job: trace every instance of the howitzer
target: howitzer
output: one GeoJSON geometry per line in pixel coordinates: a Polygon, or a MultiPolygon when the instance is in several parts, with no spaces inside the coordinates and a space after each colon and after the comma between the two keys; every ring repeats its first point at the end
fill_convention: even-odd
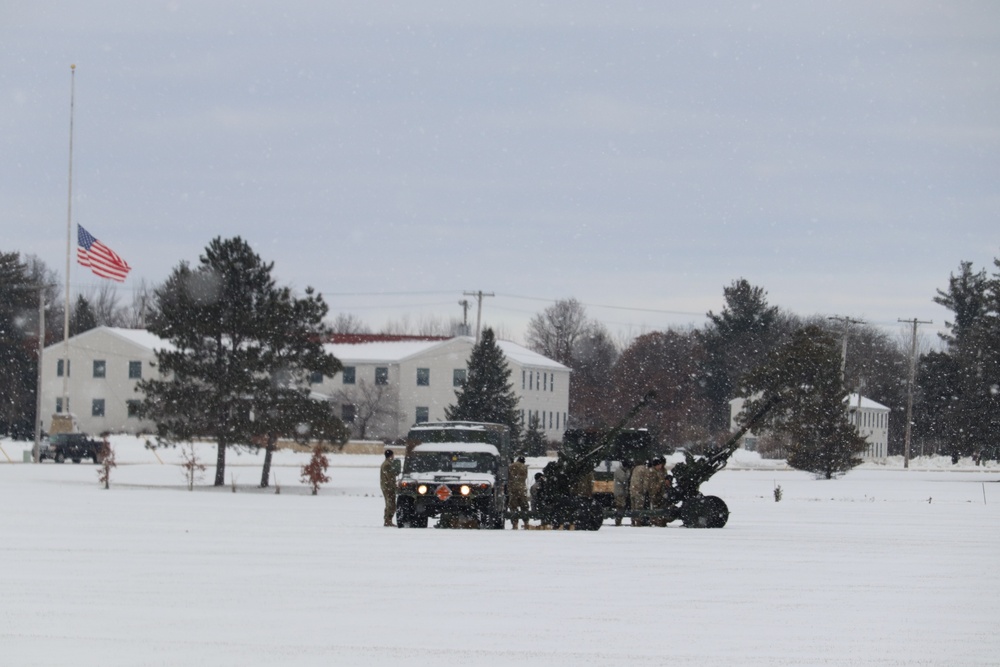
{"type": "Polygon", "coordinates": [[[709,449],[701,458],[695,458],[690,452],[685,452],[685,461],[675,465],[671,471],[674,481],[673,487],[669,491],[666,515],[668,523],[679,518],[685,527],[696,527],[719,528],[724,527],[728,520],[729,511],[724,501],[716,496],[701,495],[700,486],[727,465],[729,459],[740,446],[740,439],[756,425],[774,406],[780,400],[778,396],[773,396],[753,415],[723,444],[709,449]]]}
{"type": "Polygon", "coordinates": [[[592,499],[590,493],[590,479],[596,465],[603,461],[618,436],[632,419],[656,396],[655,390],[649,390],[614,428],[609,431],[597,444],[581,453],[559,452],[557,460],[548,463],[543,469],[544,481],[538,503],[538,515],[544,525],[581,528],[588,530],[598,530],[605,519],[603,507],[592,499]]]}

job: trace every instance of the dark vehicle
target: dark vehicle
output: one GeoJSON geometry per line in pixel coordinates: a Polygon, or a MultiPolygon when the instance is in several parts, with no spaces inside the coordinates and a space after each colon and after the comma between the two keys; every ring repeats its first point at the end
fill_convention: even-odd
{"type": "Polygon", "coordinates": [[[651,390],[635,405],[616,427],[606,432],[598,442],[590,444],[586,443],[579,451],[565,450],[559,452],[557,460],[548,463],[543,470],[544,480],[543,490],[538,500],[539,509],[537,513],[543,524],[560,528],[598,530],[604,521],[605,509],[593,496],[594,469],[603,461],[609,458],[620,434],[625,431],[626,425],[655,397],[656,392],[651,390]]]}
{"type": "MultiPolygon", "coordinates": [[[[593,471],[592,490],[592,498],[606,509],[613,507],[614,474],[624,461],[643,462],[650,459],[657,454],[655,441],[647,429],[623,429],[616,434],[603,454],[604,458],[596,463],[593,471]]],[[[572,456],[582,456],[602,443],[612,432],[607,429],[569,429],[564,432],[562,449],[572,456]]]]}
{"type": "Polygon", "coordinates": [[[780,400],[776,395],[762,406],[760,410],[749,418],[724,444],[708,449],[704,455],[697,458],[688,451],[684,451],[685,461],[675,465],[671,471],[674,483],[669,497],[666,512],[668,522],[680,519],[685,527],[708,528],[723,528],[728,521],[729,511],[724,501],[716,496],[705,496],[700,491],[701,485],[726,466],[730,457],[740,447],[740,439],[770,411],[780,400]]]}
{"type": "Polygon", "coordinates": [[[471,422],[433,422],[414,426],[408,434],[405,458],[397,496],[397,525],[401,527],[426,527],[430,518],[435,516],[457,525],[474,524],[481,528],[500,529],[504,527],[507,498],[507,484],[511,452],[509,428],[505,425],[471,422]]]}
{"type": "MultiPolygon", "coordinates": [[[[604,508],[586,491],[593,486],[580,483],[593,476],[595,467],[608,457],[625,426],[656,394],[650,390],[620,423],[591,448],[579,453],[560,452],[558,459],[548,464],[543,471],[545,478],[544,496],[540,503],[539,518],[547,525],[598,531],[605,517],[604,508]]],[[[709,449],[704,456],[697,458],[685,451],[685,461],[674,466],[671,472],[674,482],[667,498],[667,507],[663,510],[641,512],[643,516],[664,515],[668,523],[679,519],[687,527],[721,528],[728,522],[729,510],[722,498],[702,495],[700,486],[726,465],[729,459],[739,446],[739,439],[765,416],[778,401],[776,397],[766,404],[723,444],[709,449]]]]}
{"type": "Polygon", "coordinates": [[[85,458],[91,458],[95,464],[100,462],[102,442],[89,438],[86,434],[76,433],[59,433],[50,435],[47,444],[43,443],[39,449],[39,461],[49,458],[58,463],[63,463],[67,458],[75,463],[79,463],[85,458]]]}

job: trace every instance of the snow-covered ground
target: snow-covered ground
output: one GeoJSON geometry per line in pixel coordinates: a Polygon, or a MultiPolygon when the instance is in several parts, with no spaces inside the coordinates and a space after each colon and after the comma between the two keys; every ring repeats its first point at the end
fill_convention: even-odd
{"type": "MultiPolygon", "coordinates": [[[[147,451],[133,438],[113,438],[120,467],[112,471],[111,490],[99,488],[95,465],[21,464],[23,443],[0,442],[0,482],[0,664],[9,665],[586,665],[757,666],[822,665],[1000,665],[1000,470],[917,459],[905,472],[898,461],[865,466],[836,481],[822,481],[742,452],[731,468],[715,476],[703,489],[725,499],[733,512],[726,528],[717,531],[604,526],[599,532],[418,530],[383,529],[376,456],[331,456],[330,482],[313,498],[298,479],[307,455],[280,452],[274,469],[282,493],[254,488],[260,477],[260,455],[230,456],[227,478],[239,488],[211,488],[212,468],[192,493],[186,490],[177,450],[147,451]],[[781,503],[773,501],[775,484],[784,490],[781,503]]],[[[213,461],[214,447],[199,446],[207,464],[213,461]]]]}

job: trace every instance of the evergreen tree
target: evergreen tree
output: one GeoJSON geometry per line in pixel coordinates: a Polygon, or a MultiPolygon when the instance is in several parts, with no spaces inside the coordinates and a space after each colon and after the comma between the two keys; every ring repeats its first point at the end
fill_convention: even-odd
{"type": "Polygon", "coordinates": [[[469,361],[467,376],[463,385],[455,391],[456,403],[444,409],[447,420],[463,420],[504,424],[510,426],[512,442],[518,443],[520,434],[520,422],[517,408],[518,399],[509,380],[511,373],[504,354],[497,344],[493,330],[487,327],[483,332],[480,341],[473,347],[469,361]]]}
{"type": "Polygon", "coordinates": [[[90,303],[83,295],[79,295],[75,304],[71,312],[69,326],[70,336],[75,336],[95,328],[99,325],[93,308],[90,303]]]}
{"type": "Polygon", "coordinates": [[[795,332],[790,342],[777,350],[747,376],[745,387],[753,398],[745,404],[743,416],[753,414],[775,393],[783,400],[765,416],[757,430],[770,429],[790,438],[788,462],[790,466],[822,476],[828,479],[848,471],[861,462],[859,455],[866,449],[867,443],[848,420],[840,369],[840,350],[835,337],[816,326],[808,326],[795,332]]]}
{"type": "MultiPolygon", "coordinates": [[[[1000,428],[1000,272],[989,278],[985,270],[974,271],[971,262],[962,262],[958,275],[951,274],[947,291],[939,290],[935,302],[949,309],[954,315],[953,321],[945,323],[950,331],[942,336],[947,348],[944,352],[926,355],[921,362],[920,412],[928,413],[916,421],[934,429],[933,436],[943,442],[945,451],[956,463],[961,456],[991,459],[1000,459],[1000,449],[995,436],[1000,428]]],[[[994,259],[994,264],[1000,269],[1000,259],[994,259]]]]}
{"type": "Polygon", "coordinates": [[[38,293],[27,265],[21,261],[19,253],[0,253],[0,432],[18,438],[28,437],[33,431],[33,418],[35,414],[35,392],[37,373],[37,313],[38,293]]]}
{"type": "Polygon", "coordinates": [[[227,448],[306,430],[320,424],[325,431],[335,421],[330,404],[311,400],[304,378],[313,370],[331,375],[341,369],[338,360],[323,352],[322,343],[326,330],[321,320],[327,309],[321,298],[309,291],[304,299],[293,298],[288,290],[277,288],[271,276],[272,264],[266,263],[240,237],[212,240],[195,269],[183,261],[155,293],[155,306],[148,329],[172,345],[156,352],[159,377],[140,382],[138,389],[145,395],[139,413],[155,422],[159,437],[166,442],[189,440],[197,436],[214,437],[217,443],[215,486],[223,486],[227,448]]]}
{"type": "Polygon", "coordinates": [[[539,416],[535,414],[528,419],[528,427],[523,436],[522,449],[524,455],[528,456],[537,457],[546,455],[546,441],[541,426],[539,416]]]}
{"type": "Polygon", "coordinates": [[[720,314],[707,313],[710,322],[700,334],[705,354],[700,370],[705,394],[711,405],[709,428],[714,431],[729,430],[729,401],[739,393],[739,383],[744,375],[764,360],[767,354],[777,343],[778,308],[768,305],[766,291],[741,278],[723,289],[725,304],[720,314]]]}

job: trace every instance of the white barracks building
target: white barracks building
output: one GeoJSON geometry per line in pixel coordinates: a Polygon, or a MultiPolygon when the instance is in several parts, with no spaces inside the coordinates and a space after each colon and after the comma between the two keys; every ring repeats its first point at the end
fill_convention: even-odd
{"type": "MultiPolygon", "coordinates": [[[[474,340],[470,337],[440,338],[368,335],[339,335],[326,348],[342,363],[344,370],[333,377],[313,377],[310,384],[315,398],[332,401],[357,438],[363,422],[365,439],[394,439],[403,436],[414,422],[444,420],[446,407],[455,403],[455,391],[464,379],[474,340]]],[[[52,413],[72,412],[81,430],[89,434],[150,432],[154,424],[136,417],[136,409],[142,397],[135,391],[139,380],[155,376],[155,350],[171,347],[170,343],[143,330],[100,327],[70,338],[68,370],[63,368],[66,347],[62,342],[45,348],[42,364],[42,427],[48,431],[52,413]]],[[[511,371],[510,379],[525,426],[533,415],[538,417],[546,438],[559,441],[565,428],[568,410],[570,369],[513,342],[497,341],[511,371]]]]}

